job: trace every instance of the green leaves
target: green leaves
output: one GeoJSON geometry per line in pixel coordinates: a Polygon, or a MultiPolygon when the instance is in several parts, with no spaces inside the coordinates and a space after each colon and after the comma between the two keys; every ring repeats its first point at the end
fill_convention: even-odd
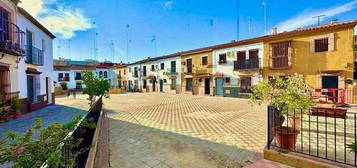
{"type": "Polygon", "coordinates": [[[260,81],[257,85],[253,87],[253,93],[250,97],[250,101],[254,104],[260,104],[264,102],[276,107],[280,111],[283,113],[293,113],[293,110],[296,109],[297,114],[301,109],[307,111],[304,109],[309,109],[313,104],[312,100],[309,96],[309,94],[312,90],[310,86],[303,81],[302,77],[298,76],[299,75],[295,75],[288,78],[287,79],[275,76],[269,81],[260,81]]]}
{"type": "Polygon", "coordinates": [[[83,89],[83,93],[86,94],[88,94],[90,97],[90,101],[95,101],[95,96],[100,96],[109,97],[109,92],[110,84],[109,80],[108,80],[101,78],[95,77],[92,72],[93,71],[83,71],[84,75],[83,76],[83,83],[84,83],[86,87],[83,89]]]}

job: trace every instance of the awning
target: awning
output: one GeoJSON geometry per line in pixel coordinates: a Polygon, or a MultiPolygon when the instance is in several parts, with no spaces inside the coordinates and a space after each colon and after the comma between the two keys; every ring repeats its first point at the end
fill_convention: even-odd
{"type": "Polygon", "coordinates": [[[212,76],[215,77],[223,77],[225,75],[222,73],[216,73],[212,76]]]}
{"type": "Polygon", "coordinates": [[[146,80],[155,80],[157,78],[154,76],[150,76],[146,77],[146,80]]]}
{"type": "Polygon", "coordinates": [[[27,68],[26,73],[29,74],[33,74],[38,75],[42,73],[43,72],[39,72],[37,69],[33,68],[27,68]]]}
{"type": "Polygon", "coordinates": [[[196,77],[199,78],[211,78],[212,76],[212,74],[208,73],[204,73],[200,74],[197,74],[196,77]]]}
{"type": "Polygon", "coordinates": [[[344,70],[324,70],[326,71],[321,71],[322,74],[343,74],[344,72],[344,70]]]}

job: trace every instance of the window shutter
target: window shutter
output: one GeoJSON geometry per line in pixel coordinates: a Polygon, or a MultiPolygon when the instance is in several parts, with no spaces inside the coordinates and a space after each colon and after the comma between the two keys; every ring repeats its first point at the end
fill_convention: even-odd
{"type": "Polygon", "coordinates": [[[34,80],[33,79],[34,85],[34,102],[38,102],[39,101],[40,89],[41,88],[40,85],[40,77],[35,77],[33,78],[34,80]]]}
{"type": "Polygon", "coordinates": [[[269,47],[269,64],[270,68],[273,68],[273,47],[271,44],[269,47]]]}
{"type": "Polygon", "coordinates": [[[328,51],[334,51],[335,49],[335,42],[334,33],[330,33],[332,34],[329,34],[328,41],[329,45],[328,46],[328,51]]]}

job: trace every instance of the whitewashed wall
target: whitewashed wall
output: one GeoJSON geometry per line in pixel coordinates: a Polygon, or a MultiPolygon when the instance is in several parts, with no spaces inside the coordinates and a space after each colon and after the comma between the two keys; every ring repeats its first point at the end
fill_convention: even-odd
{"type": "MultiPolygon", "coordinates": [[[[33,24],[23,16],[20,14],[17,15],[17,24],[20,28],[22,31],[26,32],[27,29],[33,33],[33,46],[39,49],[44,50],[44,62],[43,66],[38,66],[25,63],[25,57],[19,62],[18,73],[20,95],[19,93],[20,98],[26,98],[27,96],[27,85],[26,70],[28,67],[35,68],[39,71],[43,73],[40,74],[41,88],[40,93],[41,95],[46,94],[46,77],[49,77],[50,82],[49,86],[51,86],[51,92],[53,93],[54,92],[53,81],[53,39],[36,26],[33,24]],[[42,40],[46,41],[45,42],[44,49],[42,46],[42,40]]],[[[24,39],[25,41],[25,46],[26,44],[26,39],[24,39]]]]}
{"type": "MultiPolygon", "coordinates": [[[[251,50],[258,49],[259,53],[258,52],[259,62],[259,66],[263,68],[263,50],[264,46],[263,43],[255,43],[253,44],[236,46],[234,47],[227,48],[215,50],[213,52],[213,60],[214,58],[213,65],[213,74],[218,73],[223,73],[225,78],[226,77],[231,77],[231,83],[240,85],[239,77],[235,71],[234,73],[234,63],[237,59],[237,55],[236,55],[238,51],[246,51],[246,59],[248,59],[249,55],[249,50],[251,50]],[[231,57],[227,57],[227,64],[218,64],[219,59],[219,55],[223,53],[231,52],[232,50],[235,54],[231,57]]],[[[260,80],[262,80],[262,74],[257,73],[252,75],[252,85],[254,85],[260,80]]]]}

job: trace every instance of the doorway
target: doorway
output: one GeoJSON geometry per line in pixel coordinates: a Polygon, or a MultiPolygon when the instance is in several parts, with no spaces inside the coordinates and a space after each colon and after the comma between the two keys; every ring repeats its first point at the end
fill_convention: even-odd
{"type": "Polygon", "coordinates": [[[192,91],[192,78],[186,78],[186,91],[192,91]]]}
{"type": "Polygon", "coordinates": [[[162,79],[158,80],[160,81],[160,92],[163,92],[163,83],[164,83],[162,79]]]}
{"type": "Polygon", "coordinates": [[[34,77],[29,75],[27,75],[27,96],[30,102],[33,103],[34,101],[34,84],[33,86],[34,81],[34,77]]]}
{"type": "Polygon", "coordinates": [[[152,86],[152,91],[155,92],[156,90],[156,80],[151,80],[152,86]]]}
{"type": "Polygon", "coordinates": [[[223,78],[216,78],[216,95],[219,96],[223,96],[223,78]]]}
{"type": "Polygon", "coordinates": [[[327,98],[331,101],[332,100],[334,102],[338,102],[338,96],[339,98],[338,91],[338,76],[322,76],[322,89],[337,89],[330,92],[324,93],[330,98],[327,98]]]}
{"type": "Polygon", "coordinates": [[[210,92],[210,79],[208,78],[203,79],[205,80],[205,94],[208,94],[209,96],[210,92]]]}

